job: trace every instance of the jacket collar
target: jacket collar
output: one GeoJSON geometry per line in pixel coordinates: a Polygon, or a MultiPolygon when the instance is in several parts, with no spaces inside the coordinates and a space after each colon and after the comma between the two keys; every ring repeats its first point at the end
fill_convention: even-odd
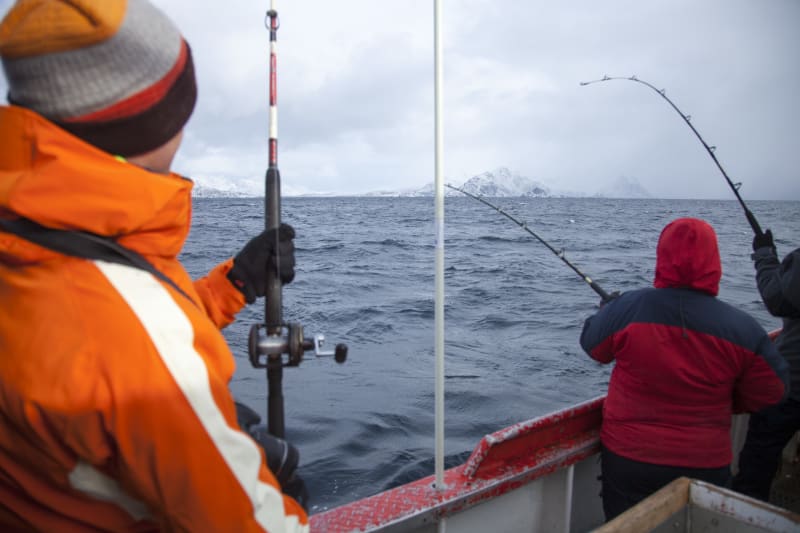
{"type": "Polygon", "coordinates": [[[155,173],[123,161],[73,136],[34,112],[17,106],[0,106],[0,136],[4,140],[0,149],[0,215],[6,217],[24,217],[51,228],[80,230],[117,238],[119,243],[144,255],[174,257],[178,255],[189,232],[191,219],[191,181],[174,173],[167,175],[155,173]]]}

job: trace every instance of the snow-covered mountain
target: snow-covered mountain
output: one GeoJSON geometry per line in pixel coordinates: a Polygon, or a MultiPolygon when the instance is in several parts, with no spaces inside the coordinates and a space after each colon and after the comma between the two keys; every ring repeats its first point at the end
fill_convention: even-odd
{"type": "Polygon", "coordinates": [[[221,189],[204,185],[196,182],[192,190],[192,196],[202,198],[238,198],[254,196],[254,195],[247,192],[233,189],[221,189]]]}
{"type": "Polygon", "coordinates": [[[486,172],[472,177],[460,187],[464,190],[473,194],[490,197],[547,197],[551,195],[550,190],[541,183],[511,172],[508,168],[501,167],[493,172],[486,172]]]}
{"type": "MultiPolygon", "coordinates": [[[[548,197],[552,196],[548,187],[539,182],[513,172],[505,167],[500,167],[493,171],[488,171],[472,177],[461,183],[457,183],[452,180],[444,180],[449,184],[463,189],[472,194],[489,197],[548,197]]],[[[429,183],[421,188],[392,193],[383,192],[371,194],[378,196],[389,196],[418,197],[434,196],[434,183],[429,183]]],[[[445,194],[449,196],[461,195],[462,194],[447,187],[445,194]]]]}
{"type": "MultiPolygon", "coordinates": [[[[584,197],[627,198],[652,198],[651,194],[635,179],[623,176],[619,178],[610,186],[600,191],[558,191],[540,182],[521,175],[512,171],[505,167],[500,167],[492,171],[488,171],[474,176],[459,184],[452,180],[444,180],[450,185],[461,188],[472,194],[488,197],[556,197],[560,198],[567,197],[575,198],[584,197]]],[[[397,192],[382,192],[370,193],[374,196],[434,196],[434,183],[430,183],[421,188],[397,192]]],[[[450,196],[462,194],[446,187],[445,194],[450,196]]]]}
{"type": "MultiPolygon", "coordinates": [[[[264,197],[264,178],[260,176],[256,178],[229,178],[217,176],[193,176],[194,186],[192,192],[192,197],[203,198],[227,198],[264,197]]],[[[330,194],[317,194],[295,189],[290,186],[282,186],[282,195],[287,196],[334,196],[330,194]]]]}

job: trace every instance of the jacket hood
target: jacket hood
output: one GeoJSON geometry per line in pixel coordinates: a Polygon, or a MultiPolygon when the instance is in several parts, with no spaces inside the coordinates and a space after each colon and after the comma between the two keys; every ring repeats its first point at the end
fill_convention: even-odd
{"type": "Polygon", "coordinates": [[[25,217],[50,228],[80,230],[117,238],[119,243],[144,255],[174,257],[179,253],[190,229],[192,182],[174,173],[167,175],[155,173],[118,159],[70,134],[34,112],[17,106],[0,106],[0,137],[4,140],[0,145],[0,216],[7,218],[25,217]]]}
{"type": "Polygon", "coordinates": [[[658,288],[689,288],[717,296],[721,274],[721,264],[716,235],[712,227],[705,221],[692,218],[681,218],[671,222],[662,230],[657,247],[657,256],[654,286],[658,288]]]}

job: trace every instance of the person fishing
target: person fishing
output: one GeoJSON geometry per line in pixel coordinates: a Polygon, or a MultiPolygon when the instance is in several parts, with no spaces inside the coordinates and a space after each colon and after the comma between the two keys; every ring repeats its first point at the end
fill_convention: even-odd
{"type": "Polygon", "coordinates": [[[605,517],[609,521],[673,480],[684,475],[726,487],[730,485],[732,455],[730,433],[732,413],[753,412],[782,401],[789,392],[789,369],[764,330],[753,317],[717,298],[722,269],[716,235],[709,223],[695,218],[679,218],[666,225],[658,239],[654,287],[629,291],[601,304],[599,311],[585,321],[580,338],[581,347],[595,360],[606,365],[615,360],[604,405],[601,432],[601,492],[605,517]]]}
{"type": "Polygon", "coordinates": [[[259,430],[253,439],[244,429],[253,429],[259,416],[238,407],[228,388],[236,364],[221,332],[245,305],[264,295],[267,272],[288,284],[294,277],[294,231],[289,224],[254,237],[236,255],[213,268],[206,276],[193,282],[178,258],[190,228],[192,182],[170,170],[197,98],[191,49],[171,20],[147,0],[17,0],[0,23],[0,56],[8,85],[8,106],[0,106],[0,485],[0,529],[54,531],[307,531],[306,494],[302,480],[294,474],[297,450],[259,430]]]}
{"type": "Polygon", "coordinates": [[[776,347],[790,367],[791,379],[791,395],[782,403],[762,410],[750,415],[747,437],[739,458],[739,470],[733,481],[732,488],[739,492],[766,502],[770,495],[771,485],[777,471],[783,449],[795,433],[800,430],[800,247],[789,253],[780,261],[777,254],[772,232],[768,230],[761,234],[756,233],[752,243],[757,286],[762,299],[769,312],[774,316],[783,318],[783,326],[775,341],[776,347]]]}

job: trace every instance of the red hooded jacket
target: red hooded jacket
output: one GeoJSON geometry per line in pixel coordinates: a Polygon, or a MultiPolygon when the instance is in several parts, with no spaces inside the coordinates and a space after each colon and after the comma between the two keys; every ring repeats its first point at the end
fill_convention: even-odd
{"type": "Polygon", "coordinates": [[[749,315],[717,299],[721,268],[716,236],[710,225],[698,219],[684,218],[673,221],[664,228],[658,243],[654,288],[631,291],[613,300],[585,322],[580,344],[591,357],[602,363],[615,362],[605,403],[601,439],[604,446],[620,456],[647,463],[694,468],[715,468],[727,465],[732,461],[730,434],[731,415],[736,412],[752,412],[781,401],[788,393],[788,366],[778,353],[765,330],[749,315]]]}

